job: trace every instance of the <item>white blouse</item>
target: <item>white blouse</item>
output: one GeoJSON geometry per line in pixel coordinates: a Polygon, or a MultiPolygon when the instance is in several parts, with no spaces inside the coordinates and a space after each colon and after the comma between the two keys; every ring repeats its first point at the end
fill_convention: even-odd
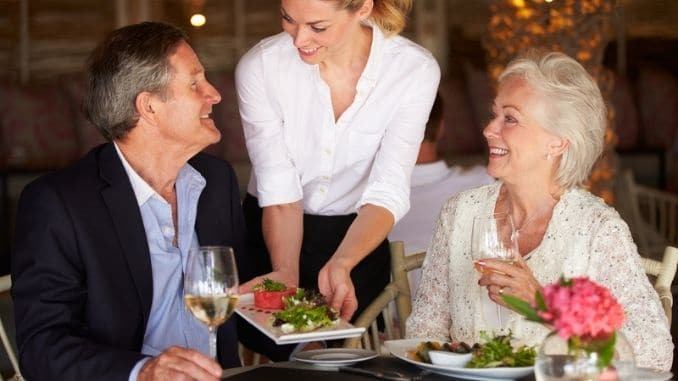
{"type": "MultiPolygon", "coordinates": [[[[672,367],[673,347],[669,326],[658,297],[642,268],[637,250],[627,225],[615,210],[604,203],[601,199],[582,189],[572,189],[564,193],[556,205],[540,245],[531,252],[527,262],[535,277],[543,285],[557,282],[561,275],[568,277],[585,276],[609,288],[624,307],[626,318],[622,330],[634,350],[638,366],[666,370],[672,367]]],[[[497,183],[464,192],[450,199],[441,211],[423,268],[423,275],[407,325],[407,337],[429,337],[478,343],[480,330],[492,330],[492,325],[483,318],[481,299],[488,292],[477,284],[478,276],[473,268],[470,245],[472,220],[475,215],[492,214],[502,183],[497,183]]],[[[516,337],[528,345],[538,345],[548,332],[542,325],[524,320],[518,313],[505,309],[502,314],[508,314],[506,323],[516,337]]]]}
{"type": "Polygon", "coordinates": [[[378,27],[372,27],[373,37],[368,61],[358,81],[355,99],[346,111],[335,121],[329,86],[321,78],[318,65],[310,65],[302,62],[289,34],[282,33],[263,40],[243,56],[236,69],[236,82],[240,112],[249,155],[253,165],[253,172],[247,191],[257,197],[261,207],[302,200],[306,213],[325,215],[339,215],[353,213],[361,206],[368,203],[384,207],[398,220],[409,210],[410,178],[440,78],[440,68],[430,52],[401,36],[385,38],[378,27]]]}

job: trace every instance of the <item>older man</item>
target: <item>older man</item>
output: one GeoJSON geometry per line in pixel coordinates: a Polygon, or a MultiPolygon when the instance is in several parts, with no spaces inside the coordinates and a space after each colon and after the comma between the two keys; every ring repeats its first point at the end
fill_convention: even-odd
{"type": "Polygon", "coordinates": [[[22,372],[30,380],[79,380],[218,379],[222,367],[239,366],[234,319],[218,329],[218,363],[208,357],[208,329],[195,320],[183,306],[183,271],[189,249],[201,245],[231,245],[239,256],[243,255],[244,226],[235,174],[228,163],[198,152],[221,138],[210,115],[213,106],[221,100],[220,95],[206,79],[202,65],[180,28],[160,23],[142,23],[115,30],[94,50],[88,65],[88,93],[84,105],[90,119],[110,142],[95,148],[73,166],[41,178],[26,187],[20,198],[12,259],[13,296],[16,312],[17,334],[22,372]]]}

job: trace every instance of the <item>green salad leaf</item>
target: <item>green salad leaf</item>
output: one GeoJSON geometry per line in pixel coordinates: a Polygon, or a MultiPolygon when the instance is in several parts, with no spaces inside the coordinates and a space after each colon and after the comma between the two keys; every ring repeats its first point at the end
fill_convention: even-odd
{"type": "Polygon", "coordinates": [[[534,365],[536,354],[535,347],[524,346],[514,349],[511,344],[512,334],[510,331],[507,335],[493,335],[481,330],[480,337],[486,342],[474,348],[472,359],[466,365],[467,368],[483,368],[506,367],[521,367],[534,365]]]}
{"type": "MultiPolygon", "coordinates": [[[[291,326],[295,332],[304,332],[334,324],[338,318],[338,313],[327,304],[323,296],[319,293],[298,288],[296,294],[284,298],[285,309],[274,314],[276,319],[273,324],[275,326],[283,326],[283,329],[291,326]]],[[[292,328],[287,330],[292,331],[292,328]]]]}
{"type": "Polygon", "coordinates": [[[268,278],[264,278],[263,282],[262,282],[258,284],[253,287],[253,291],[285,291],[287,288],[285,284],[272,280],[268,278]]]}

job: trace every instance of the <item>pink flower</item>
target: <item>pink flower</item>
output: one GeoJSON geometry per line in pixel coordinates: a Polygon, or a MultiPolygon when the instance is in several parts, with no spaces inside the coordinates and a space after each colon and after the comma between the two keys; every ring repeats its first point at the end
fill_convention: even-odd
{"type": "Polygon", "coordinates": [[[566,340],[573,336],[585,341],[608,338],[614,331],[620,328],[624,320],[624,314],[621,306],[607,288],[601,286],[585,277],[581,277],[546,286],[541,290],[547,310],[536,312],[544,322],[553,326],[561,337],[566,340]]]}

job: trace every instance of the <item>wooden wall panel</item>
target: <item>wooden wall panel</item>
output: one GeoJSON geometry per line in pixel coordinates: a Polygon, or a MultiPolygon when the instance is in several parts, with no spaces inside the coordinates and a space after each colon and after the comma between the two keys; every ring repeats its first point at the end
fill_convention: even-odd
{"type": "MultiPolygon", "coordinates": [[[[135,22],[147,19],[171,22],[184,28],[208,69],[213,70],[232,69],[241,55],[262,38],[281,31],[279,0],[23,0],[28,2],[28,28],[29,42],[25,68],[30,81],[38,81],[81,70],[84,60],[95,45],[105,34],[117,26],[116,4],[122,5],[126,22],[135,22]],[[199,10],[200,3],[202,12],[207,18],[207,24],[200,28],[190,27],[189,18],[191,13],[199,10]]],[[[458,70],[459,57],[470,62],[483,62],[483,54],[479,42],[485,30],[489,16],[488,1],[446,0],[450,71],[458,70]]],[[[625,9],[624,31],[629,38],[661,38],[678,39],[678,0],[621,0],[625,9]]],[[[20,80],[20,0],[0,0],[0,78],[20,80]]],[[[416,9],[411,15],[404,35],[415,40],[418,34],[416,9]]]]}
{"type": "Polygon", "coordinates": [[[17,58],[19,46],[19,0],[11,1],[0,1],[0,77],[6,77],[18,79],[19,75],[19,67],[17,58]]]}

